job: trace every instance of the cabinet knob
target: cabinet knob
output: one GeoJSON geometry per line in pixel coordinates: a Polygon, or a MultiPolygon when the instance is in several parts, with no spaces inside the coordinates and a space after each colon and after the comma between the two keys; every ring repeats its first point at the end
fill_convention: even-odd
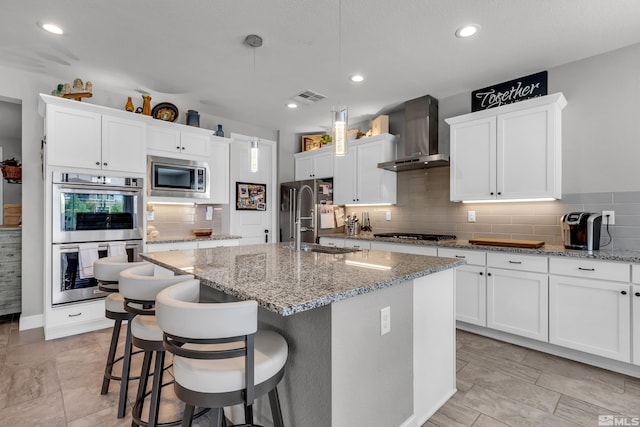
{"type": "Polygon", "coordinates": [[[479,273],[482,277],[483,273],[483,272],[479,272],[479,273]]]}
{"type": "Polygon", "coordinates": [[[494,192],[490,192],[490,195],[494,195],[494,192]]]}
{"type": "Polygon", "coordinates": [[[103,166],[108,166],[108,164],[109,163],[105,162],[104,161],[103,166]]]}
{"type": "Polygon", "coordinates": [[[640,292],[637,292],[634,294],[636,297],[640,297],[640,292]]]}
{"type": "Polygon", "coordinates": [[[100,164],[100,162],[96,162],[96,165],[99,166],[100,164]]]}
{"type": "Polygon", "coordinates": [[[500,195],[503,193],[499,192],[496,194],[500,195]]]}
{"type": "Polygon", "coordinates": [[[176,146],[176,150],[177,148],[179,151],[180,147],[181,146],[176,146]]]}
{"type": "Polygon", "coordinates": [[[627,292],[623,290],[624,291],[619,292],[623,295],[626,295],[627,293],[627,292]]]}
{"type": "Polygon", "coordinates": [[[186,147],[181,147],[181,150],[184,150],[185,148],[186,147]]]}
{"type": "Polygon", "coordinates": [[[491,276],[491,273],[488,272],[487,275],[490,276],[491,276]]]}

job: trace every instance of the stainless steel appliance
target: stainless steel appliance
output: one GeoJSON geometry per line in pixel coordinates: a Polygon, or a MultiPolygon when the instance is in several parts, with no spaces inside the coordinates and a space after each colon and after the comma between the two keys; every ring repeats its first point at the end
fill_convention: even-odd
{"type": "MultiPolygon", "coordinates": [[[[109,242],[94,242],[90,243],[76,243],[52,245],[52,304],[56,305],[101,298],[108,294],[99,290],[96,278],[84,276],[81,271],[80,258],[80,251],[86,249],[97,250],[98,257],[102,258],[109,254],[109,242]]],[[[138,255],[142,250],[142,240],[137,240],[125,241],[125,249],[130,262],[138,261],[138,255]]]]}
{"type": "Polygon", "coordinates": [[[445,240],[455,240],[457,236],[450,234],[440,234],[410,233],[398,232],[396,233],[393,232],[389,233],[380,233],[374,234],[374,237],[389,238],[394,238],[410,240],[440,241],[445,240]]]}
{"type": "Polygon", "coordinates": [[[69,173],[54,172],[52,194],[52,243],[87,242],[142,239],[142,231],[144,207],[143,202],[143,180],[139,178],[115,177],[69,173]]]}
{"type": "Polygon", "coordinates": [[[561,224],[563,243],[565,248],[570,249],[588,250],[590,252],[594,250],[599,250],[600,246],[600,235],[602,220],[602,215],[597,213],[583,212],[572,212],[562,216],[561,220],[561,224]]]}
{"type": "Polygon", "coordinates": [[[391,171],[398,172],[410,170],[431,168],[449,165],[448,157],[439,152],[438,129],[438,100],[428,95],[404,102],[404,127],[400,137],[399,147],[404,146],[404,156],[395,160],[378,164],[378,168],[382,168],[391,171]]]}
{"type": "Polygon", "coordinates": [[[207,162],[168,158],[156,156],[147,156],[148,195],[155,197],[207,198],[210,198],[210,170],[207,162]]]}
{"type": "Polygon", "coordinates": [[[290,182],[281,184],[280,195],[279,228],[279,242],[294,242],[296,233],[295,218],[298,208],[301,215],[300,242],[317,243],[319,236],[344,232],[344,226],[336,227],[333,211],[333,178],[308,180],[290,182]],[[306,185],[313,189],[313,195],[307,191],[301,193],[301,189],[306,185]],[[300,205],[296,206],[299,198],[300,205]]]}

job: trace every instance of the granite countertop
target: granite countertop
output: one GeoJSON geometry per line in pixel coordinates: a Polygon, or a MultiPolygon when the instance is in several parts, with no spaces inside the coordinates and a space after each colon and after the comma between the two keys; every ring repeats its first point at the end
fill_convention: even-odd
{"type": "Polygon", "coordinates": [[[374,237],[372,233],[362,233],[357,235],[349,235],[341,234],[325,235],[320,237],[340,238],[408,244],[447,248],[490,251],[535,255],[558,256],[563,256],[579,258],[587,258],[596,260],[640,263],[640,250],[603,250],[593,251],[592,255],[585,250],[578,250],[566,249],[561,245],[545,245],[536,249],[483,245],[470,244],[468,240],[445,240],[440,242],[374,237]]]}
{"type": "Polygon", "coordinates": [[[241,236],[231,235],[213,235],[208,236],[200,237],[193,235],[188,235],[177,237],[178,236],[168,237],[163,237],[159,236],[154,238],[148,236],[146,243],[148,244],[171,243],[184,242],[199,241],[220,240],[224,240],[241,239],[241,236]]]}
{"type": "Polygon", "coordinates": [[[140,254],[142,258],[179,273],[193,274],[206,285],[242,300],[256,300],[261,307],[284,316],[291,315],[396,284],[465,264],[464,260],[370,250],[366,250],[343,254],[330,254],[305,251],[297,252],[289,248],[287,243],[266,244],[191,250],[170,251],[140,254]]]}

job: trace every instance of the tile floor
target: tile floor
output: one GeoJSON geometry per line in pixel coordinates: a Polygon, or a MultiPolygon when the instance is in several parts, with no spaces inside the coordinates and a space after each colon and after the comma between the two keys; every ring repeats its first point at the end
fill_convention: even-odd
{"type": "MultiPolygon", "coordinates": [[[[640,380],[465,332],[458,331],[457,351],[458,391],[423,427],[444,426],[598,426],[598,415],[622,415],[640,417],[640,380]]],[[[99,395],[104,361],[110,338],[110,329],[45,342],[42,329],[19,332],[17,320],[10,317],[0,318],[0,425],[13,426],[46,427],[130,426],[130,415],[120,421],[116,418],[117,386],[106,396],[99,395]]],[[[180,413],[181,408],[168,386],[162,409],[164,421],[180,413]]],[[[194,427],[207,425],[207,417],[194,421],[194,427]]],[[[130,399],[135,395],[136,381],[130,389],[130,399]]],[[[295,427],[325,427],[321,426],[290,426],[295,427]]]]}

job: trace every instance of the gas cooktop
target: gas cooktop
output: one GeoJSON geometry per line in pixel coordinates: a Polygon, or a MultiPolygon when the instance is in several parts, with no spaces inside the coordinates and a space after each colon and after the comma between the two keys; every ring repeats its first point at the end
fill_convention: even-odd
{"type": "Polygon", "coordinates": [[[379,233],[374,235],[374,237],[379,237],[394,238],[412,240],[426,240],[430,241],[453,240],[457,239],[455,235],[445,234],[434,234],[412,233],[379,233]]]}

